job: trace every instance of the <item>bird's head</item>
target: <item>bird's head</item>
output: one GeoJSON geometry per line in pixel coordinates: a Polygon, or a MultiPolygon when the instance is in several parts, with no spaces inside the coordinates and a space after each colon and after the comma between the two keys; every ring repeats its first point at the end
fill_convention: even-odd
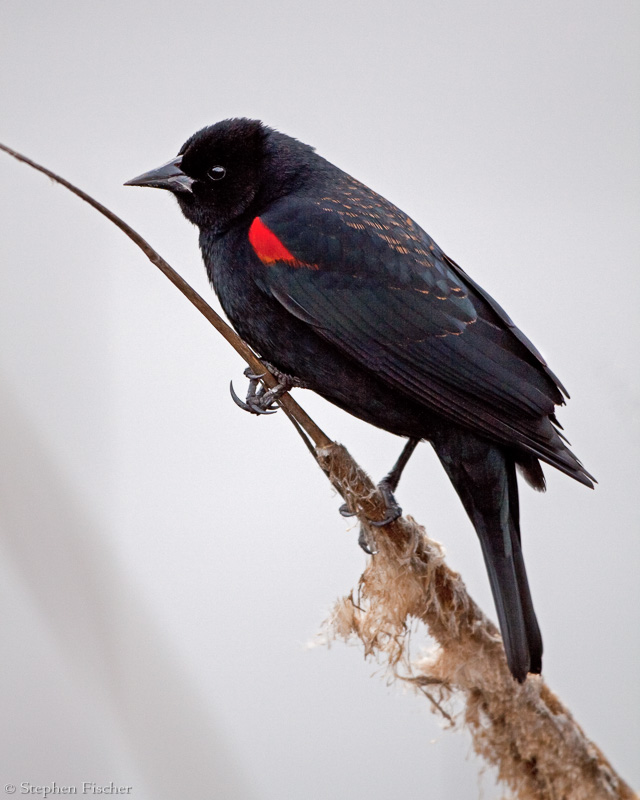
{"type": "Polygon", "coordinates": [[[223,232],[248,211],[257,211],[273,199],[286,193],[292,185],[301,181],[305,172],[305,157],[300,158],[301,152],[312,152],[312,149],[263,125],[260,121],[247,119],[229,119],[202,129],[189,138],[181,148],[177,157],[158,168],[145,173],[129,181],[125,185],[154,187],[168,190],[174,194],[185,216],[200,228],[213,232],[223,232]]]}

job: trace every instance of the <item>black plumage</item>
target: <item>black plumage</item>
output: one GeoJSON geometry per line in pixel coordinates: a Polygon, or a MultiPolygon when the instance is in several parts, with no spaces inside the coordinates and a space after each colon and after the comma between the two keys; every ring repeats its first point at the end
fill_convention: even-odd
{"type": "Polygon", "coordinates": [[[208,274],[226,312],[239,334],[282,374],[311,389],[352,414],[400,436],[431,441],[479,536],[494,596],[509,666],[518,681],[541,670],[542,642],[529,591],[521,548],[516,466],[536,489],[545,488],[540,459],[590,487],[593,480],[563,441],[553,411],[567,393],[539,353],[498,304],[437,246],[430,236],[398,208],[315,153],[312,148],[250,119],[227,120],[199,131],[185,143],[176,159],[128,183],[170,189],[175,195],[185,216],[199,227],[201,249],[208,274]]]}

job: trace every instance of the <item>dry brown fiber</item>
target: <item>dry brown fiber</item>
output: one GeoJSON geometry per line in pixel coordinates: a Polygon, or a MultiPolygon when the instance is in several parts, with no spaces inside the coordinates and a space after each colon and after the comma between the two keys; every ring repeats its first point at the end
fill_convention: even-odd
{"type": "Polygon", "coordinates": [[[382,518],[385,509],[374,485],[341,445],[317,448],[319,463],[365,527],[365,535],[376,543],[377,552],[361,577],[356,601],[352,593],[338,602],[323,632],[331,638],[358,639],[364,646],[366,654],[384,659],[395,676],[413,684],[428,696],[435,711],[454,722],[448,709],[463,702],[463,711],[457,715],[456,724],[462,724],[470,731],[474,749],[486,762],[496,767],[499,779],[521,800],[631,800],[638,797],[615,771],[599,748],[588,739],[569,711],[539,676],[530,676],[522,686],[509,674],[499,633],[468,594],[459,575],[446,566],[441,546],[427,538],[424,529],[408,516],[380,529],[368,525],[367,520],[382,518]],[[408,652],[409,631],[413,620],[421,620],[437,643],[436,654],[411,661],[408,652]]]}

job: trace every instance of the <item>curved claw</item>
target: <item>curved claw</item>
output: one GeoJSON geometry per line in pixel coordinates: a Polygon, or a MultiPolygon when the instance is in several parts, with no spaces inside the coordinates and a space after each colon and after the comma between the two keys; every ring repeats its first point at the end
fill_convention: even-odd
{"type": "Polygon", "coordinates": [[[257,374],[252,371],[251,367],[247,367],[243,373],[248,379],[257,381],[264,377],[268,373],[264,372],[260,374],[257,374]]]}
{"type": "Polygon", "coordinates": [[[252,410],[248,404],[241,400],[235,392],[232,380],[230,383],[230,392],[233,400],[238,406],[244,410],[251,412],[252,410]]]}
{"type": "Polygon", "coordinates": [[[361,527],[359,536],[358,543],[362,550],[368,555],[375,555],[378,551],[374,540],[370,539],[367,535],[365,528],[361,527]]]}
{"type": "Polygon", "coordinates": [[[257,415],[267,415],[276,413],[278,409],[262,409],[257,404],[253,406],[241,400],[237,395],[234,390],[232,381],[230,383],[230,392],[233,400],[238,406],[244,410],[257,415]]]}
{"type": "Polygon", "coordinates": [[[343,503],[339,508],[339,512],[342,516],[346,518],[355,516],[354,512],[350,511],[346,503],[343,503]]]}

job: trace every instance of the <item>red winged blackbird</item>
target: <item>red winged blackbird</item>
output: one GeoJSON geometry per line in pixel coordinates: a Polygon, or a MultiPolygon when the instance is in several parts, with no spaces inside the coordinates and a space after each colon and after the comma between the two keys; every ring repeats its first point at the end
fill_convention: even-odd
{"type": "MultiPolygon", "coordinates": [[[[437,246],[427,233],[398,208],[315,153],[311,147],[250,119],[230,119],[200,130],[184,144],[176,159],[127,183],[167,189],[175,195],[185,217],[199,227],[202,255],[211,281],[225,311],[238,333],[275,369],[283,387],[304,386],[365,421],[410,440],[385,483],[392,518],[399,512],[392,495],[403,467],[418,440],[429,440],[461,499],[479,537],[490,580],[510,670],[518,681],[541,671],[542,642],[527,581],[521,546],[516,466],[536,490],[546,486],[539,459],[592,488],[592,478],[565,445],[553,411],[567,393],[539,353],[498,304],[437,246]]],[[[277,393],[256,390],[257,376],[252,377],[246,407],[258,413],[268,412],[277,393]]]]}

